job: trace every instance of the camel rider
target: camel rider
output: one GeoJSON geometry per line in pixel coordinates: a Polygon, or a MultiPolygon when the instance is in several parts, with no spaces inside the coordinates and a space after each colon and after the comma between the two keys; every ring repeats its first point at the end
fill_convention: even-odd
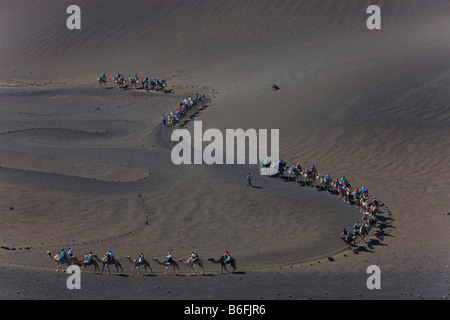
{"type": "Polygon", "coordinates": [[[358,221],[357,221],[353,227],[355,233],[358,232],[361,226],[358,221]]]}
{"type": "Polygon", "coordinates": [[[330,175],[329,174],[328,172],[326,175],[326,181],[332,181],[332,179],[330,175]]]}
{"type": "Polygon", "coordinates": [[[199,258],[198,253],[193,251],[192,250],[191,256],[192,262],[197,262],[197,261],[199,258]]]}
{"type": "Polygon", "coordinates": [[[138,257],[137,262],[137,264],[142,264],[144,260],[144,254],[141,252],[138,257]]]}
{"type": "Polygon", "coordinates": [[[91,262],[93,255],[91,251],[88,256],[87,254],[85,257],[85,261],[84,262],[85,264],[89,264],[91,262]]]}
{"type": "Polygon", "coordinates": [[[297,163],[296,166],[297,170],[302,171],[302,169],[300,163],[297,163]]]}
{"type": "Polygon", "coordinates": [[[353,193],[354,199],[358,199],[359,198],[359,194],[360,192],[358,188],[356,188],[353,193]]]}
{"type": "Polygon", "coordinates": [[[62,261],[66,259],[67,258],[67,254],[65,250],[66,249],[62,249],[62,250],[59,256],[59,261],[62,261]]]}
{"type": "Polygon", "coordinates": [[[343,184],[345,185],[348,181],[346,177],[344,175],[340,180],[342,183],[343,184]]]}
{"type": "Polygon", "coordinates": [[[114,255],[112,251],[110,249],[110,251],[106,253],[106,255],[107,261],[111,262],[114,261],[114,255]]]}
{"type": "Polygon", "coordinates": [[[364,198],[368,198],[368,190],[366,186],[364,184],[361,190],[361,191],[363,194],[364,198]]]}
{"type": "Polygon", "coordinates": [[[172,258],[171,252],[169,250],[168,255],[166,259],[168,265],[171,265],[173,261],[172,258]]]}
{"type": "Polygon", "coordinates": [[[317,173],[317,170],[315,166],[313,165],[312,164],[311,173],[317,173]]]}
{"type": "Polygon", "coordinates": [[[225,264],[229,264],[231,261],[231,256],[229,252],[227,251],[229,250],[226,250],[224,256],[224,262],[225,264]]]}
{"type": "Polygon", "coordinates": [[[346,229],[344,228],[342,233],[341,234],[341,238],[344,238],[348,233],[346,229]]]}

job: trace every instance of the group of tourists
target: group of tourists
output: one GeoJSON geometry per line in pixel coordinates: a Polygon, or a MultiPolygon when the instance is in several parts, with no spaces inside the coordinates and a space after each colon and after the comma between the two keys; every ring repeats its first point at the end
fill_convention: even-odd
{"type": "MultiPolygon", "coordinates": [[[[64,248],[59,252],[56,260],[62,262],[71,260],[73,256],[73,250],[69,248],[67,252],[64,248]]],[[[107,263],[113,263],[115,260],[115,255],[111,249],[110,251],[106,252],[103,260],[107,263]]],[[[90,265],[93,259],[94,255],[91,251],[87,256],[86,254],[81,264],[90,265]]],[[[171,266],[174,262],[171,251],[168,251],[165,261],[166,266],[171,266]]],[[[192,251],[189,259],[194,263],[198,262],[200,259],[198,252],[192,251]]],[[[223,255],[225,265],[226,264],[230,264],[232,259],[231,255],[227,249],[223,255]]],[[[136,265],[144,264],[145,260],[143,252],[140,252],[136,259],[136,265]]]]}
{"type": "Polygon", "coordinates": [[[69,260],[73,255],[73,250],[70,248],[69,247],[67,252],[64,248],[59,252],[58,253],[56,258],[58,261],[62,261],[69,260]]]}
{"type": "MultiPolygon", "coordinates": [[[[164,78],[160,79],[155,77],[151,77],[146,76],[145,78],[140,78],[137,73],[133,76],[129,75],[128,80],[131,85],[137,88],[139,87],[147,91],[152,90],[159,90],[164,88],[167,86],[167,82],[164,78]]],[[[113,76],[112,81],[114,85],[122,89],[124,88],[127,80],[124,75],[118,73],[117,76],[113,76]]],[[[105,74],[103,74],[97,79],[100,85],[107,83],[108,80],[105,74]]]]}
{"type": "Polygon", "coordinates": [[[180,122],[184,118],[188,116],[193,110],[197,106],[202,102],[206,101],[206,97],[204,94],[199,96],[198,92],[194,98],[190,96],[182,100],[177,107],[175,111],[171,111],[167,117],[164,113],[161,118],[163,124],[165,125],[169,124],[173,126],[180,122]]]}
{"type": "Polygon", "coordinates": [[[321,182],[321,184],[325,183],[325,179],[332,181],[331,186],[337,189],[340,196],[345,195],[349,203],[354,202],[359,207],[361,212],[363,212],[361,224],[358,220],[353,226],[353,231],[348,231],[344,228],[341,234],[341,238],[345,242],[349,242],[356,239],[360,235],[367,235],[370,231],[371,227],[375,225],[378,219],[379,209],[379,201],[375,198],[370,202],[368,189],[364,184],[360,190],[357,186],[354,190],[345,176],[339,179],[333,181],[329,175],[328,173],[321,182]]]}
{"type": "MultiPolygon", "coordinates": [[[[319,174],[317,169],[314,164],[309,168],[303,170],[299,162],[295,166],[293,165],[289,170],[290,174],[303,174],[306,179],[315,176],[314,180],[318,178],[320,185],[328,190],[328,187],[332,187],[336,189],[340,197],[346,198],[349,203],[353,202],[359,207],[361,212],[363,213],[361,223],[358,221],[353,225],[353,229],[351,231],[343,230],[341,237],[344,241],[350,243],[351,240],[355,240],[361,234],[367,235],[372,227],[377,223],[379,212],[379,201],[375,198],[370,202],[368,188],[364,185],[360,188],[357,187],[353,189],[346,176],[333,180],[328,172],[326,175],[319,174]]],[[[277,162],[279,165],[279,173],[282,175],[284,171],[288,170],[288,165],[283,161],[281,160],[277,162]]],[[[260,163],[260,167],[266,167],[271,165],[270,161],[260,163]]]]}

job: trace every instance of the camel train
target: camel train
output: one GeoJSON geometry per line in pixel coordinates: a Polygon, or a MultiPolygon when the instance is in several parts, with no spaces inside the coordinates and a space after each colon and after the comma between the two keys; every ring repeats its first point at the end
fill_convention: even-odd
{"type": "Polygon", "coordinates": [[[318,173],[314,165],[310,168],[303,170],[299,163],[290,167],[282,160],[272,162],[271,160],[267,159],[264,161],[260,162],[260,168],[268,168],[278,166],[278,171],[271,171],[276,175],[284,178],[284,172],[288,171],[288,180],[295,179],[296,184],[301,180],[304,186],[308,185],[319,190],[324,190],[328,193],[333,188],[336,190],[333,192],[338,194],[338,198],[350,204],[355,203],[359,208],[361,213],[363,213],[362,220],[362,224],[356,223],[352,231],[348,232],[344,229],[341,238],[350,248],[356,246],[356,240],[359,236],[365,242],[368,235],[377,222],[379,217],[379,201],[375,198],[370,202],[367,187],[363,186],[361,189],[357,188],[353,189],[345,176],[333,180],[329,174],[324,175],[318,173]],[[314,185],[318,182],[317,186],[314,185]]]}
{"type": "MultiPolygon", "coordinates": [[[[64,265],[66,266],[66,270],[70,265],[76,265],[83,269],[87,269],[88,266],[94,266],[94,273],[103,274],[105,267],[107,268],[108,274],[110,274],[110,270],[109,266],[114,266],[116,269],[116,274],[123,274],[124,271],[120,261],[108,252],[103,258],[99,259],[97,255],[94,254],[86,255],[84,260],[81,260],[74,256],[69,256],[63,249],[61,252],[53,256],[49,250],[47,254],[57,267],[56,272],[61,271],[65,272],[64,265]],[[102,268],[98,267],[100,262],[102,264],[102,268]]],[[[158,258],[151,259],[164,267],[163,274],[172,274],[170,266],[178,276],[180,271],[179,263],[185,265],[189,268],[188,275],[196,275],[195,268],[201,268],[201,275],[204,275],[204,263],[202,259],[189,257],[189,258],[185,260],[181,258],[177,260],[172,259],[171,261],[164,259],[160,261],[158,258]]],[[[143,258],[133,259],[129,256],[124,257],[133,265],[133,273],[141,273],[140,267],[144,267],[146,273],[150,272],[152,274],[153,270],[149,262],[143,258]]],[[[228,263],[232,268],[232,272],[235,272],[237,268],[235,259],[231,257],[229,261],[225,262],[225,257],[223,256],[219,259],[209,258],[208,261],[221,265],[221,275],[224,269],[228,274],[227,265],[228,263]]]]}
{"type": "Polygon", "coordinates": [[[140,79],[137,74],[134,76],[129,76],[127,80],[122,74],[118,73],[118,75],[113,77],[112,79],[108,79],[105,74],[104,74],[97,79],[98,83],[101,88],[106,88],[108,82],[110,82],[116,87],[123,90],[127,87],[126,82],[129,81],[131,87],[135,89],[143,89],[148,92],[149,90],[153,90],[158,91],[165,89],[167,85],[167,81],[164,79],[151,78],[147,77],[140,79]]]}

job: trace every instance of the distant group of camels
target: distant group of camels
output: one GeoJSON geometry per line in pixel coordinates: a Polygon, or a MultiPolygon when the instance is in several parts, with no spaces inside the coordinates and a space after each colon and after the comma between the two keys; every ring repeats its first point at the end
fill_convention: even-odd
{"type": "MultiPolygon", "coordinates": [[[[47,250],[47,255],[54,261],[57,267],[56,271],[64,271],[63,265],[69,266],[73,264],[85,269],[88,266],[94,266],[94,273],[104,274],[103,273],[106,266],[109,274],[110,274],[110,265],[116,267],[116,274],[120,270],[122,274],[124,273],[123,268],[119,260],[115,258],[109,259],[106,254],[102,259],[99,259],[97,255],[92,255],[92,259],[88,260],[80,260],[76,257],[72,256],[67,256],[63,259],[61,259],[59,254],[52,256],[51,252],[47,250]],[[100,272],[99,263],[103,264],[100,272]]],[[[189,276],[193,271],[193,275],[195,275],[195,267],[200,267],[202,276],[204,273],[204,265],[203,260],[199,258],[195,259],[189,258],[186,260],[180,259],[177,261],[173,259],[170,263],[165,260],[160,261],[159,259],[153,257],[153,261],[165,267],[164,274],[171,274],[168,268],[172,267],[174,272],[178,275],[180,270],[179,263],[185,264],[189,267],[188,274],[189,276]]],[[[134,273],[137,270],[139,274],[141,266],[147,272],[154,273],[148,261],[144,259],[139,260],[138,258],[132,260],[130,256],[125,257],[133,266],[134,273]]],[[[221,275],[225,270],[228,274],[227,264],[223,255],[220,259],[209,258],[208,261],[221,265],[221,275]]],[[[229,263],[232,268],[232,272],[236,271],[237,267],[235,259],[231,257],[229,263]]]]}
{"type": "MultiPolygon", "coordinates": [[[[151,78],[147,77],[140,79],[137,74],[133,77],[129,75],[128,80],[131,86],[135,89],[139,88],[144,89],[148,92],[150,90],[154,90],[158,91],[166,88],[167,84],[166,80],[164,79],[151,78]]],[[[104,74],[97,79],[100,87],[106,86],[109,81],[115,86],[123,90],[127,86],[126,84],[127,80],[124,76],[119,73],[116,78],[116,75],[112,79],[108,79],[104,74]]]]}
{"type": "MultiPolygon", "coordinates": [[[[357,189],[353,190],[349,182],[345,177],[338,179],[332,179],[328,174],[326,175],[319,174],[316,170],[309,169],[303,170],[299,164],[290,167],[283,161],[283,165],[279,165],[278,174],[282,177],[284,176],[284,172],[288,171],[288,179],[295,178],[295,181],[302,180],[305,186],[307,183],[314,188],[314,182],[319,181],[319,187],[328,192],[330,188],[335,188],[338,194],[338,199],[342,199],[346,202],[350,204],[352,199],[359,208],[361,213],[363,213],[362,222],[358,228],[354,228],[353,231],[345,232],[341,235],[341,239],[351,248],[351,246],[356,246],[356,240],[358,236],[365,240],[370,231],[377,223],[379,216],[379,203],[375,198],[370,202],[368,192],[364,193],[357,189]]],[[[267,164],[261,165],[262,166],[267,166],[267,164]]]]}

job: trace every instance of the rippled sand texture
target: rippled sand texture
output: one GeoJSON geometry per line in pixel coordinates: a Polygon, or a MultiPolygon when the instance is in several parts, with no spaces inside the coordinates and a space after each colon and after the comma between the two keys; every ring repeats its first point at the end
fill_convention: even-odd
{"type": "Polygon", "coordinates": [[[369,31],[366,27],[366,1],[132,1],[79,1],[83,27],[80,31],[66,29],[68,1],[0,1],[0,84],[0,266],[0,298],[127,298],[174,299],[160,288],[169,286],[177,298],[196,299],[380,298],[447,297],[448,265],[449,158],[450,96],[449,89],[449,1],[376,1],[382,12],[382,30],[369,31]],[[172,129],[160,124],[161,115],[173,111],[183,98],[198,93],[208,96],[207,104],[183,127],[193,132],[192,120],[202,120],[203,129],[280,129],[280,154],[288,164],[315,165],[321,173],[337,178],[345,175],[354,187],[368,186],[370,195],[382,201],[380,222],[365,242],[358,242],[355,253],[348,250],[339,238],[342,228],[350,229],[361,216],[357,208],[338,199],[337,195],[281,178],[260,177],[256,165],[173,165],[170,158],[172,129]],[[89,275],[89,285],[76,296],[55,285],[66,278],[56,274],[46,251],[53,253],[71,246],[79,258],[92,251],[100,255],[112,249],[125,267],[128,277],[99,278],[89,275]],[[124,259],[143,251],[148,259],[164,257],[170,249],[176,258],[187,258],[193,249],[205,260],[219,257],[227,248],[238,261],[238,274],[220,277],[220,267],[206,260],[206,271],[210,276],[197,280],[162,277],[163,267],[151,262],[156,277],[131,276],[132,265],[124,259]],[[97,77],[104,72],[109,78],[118,73],[167,79],[168,93],[98,87],[97,77]],[[367,265],[379,265],[383,273],[383,290],[369,292],[365,284],[367,265]],[[110,281],[123,290],[101,296],[90,285],[110,281]],[[34,269],[40,282],[18,297],[34,269]],[[253,173],[255,189],[245,186],[247,172],[253,173]],[[237,296],[219,288],[241,286],[237,296]],[[142,282],[148,290],[135,291],[142,282]],[[58,287],[49,294],[43,288],[58,287]],[[193,294],[192,288],[207,288],[193,294]],[[271,84],[277,84],[281,90],[274,91],[271,84]]]}

